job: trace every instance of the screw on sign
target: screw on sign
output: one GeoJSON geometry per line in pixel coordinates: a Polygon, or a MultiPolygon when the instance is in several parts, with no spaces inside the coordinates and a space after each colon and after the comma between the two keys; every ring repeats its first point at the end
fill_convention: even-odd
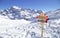
{"type": "Polygon", "coordinates": [[[46,13],[41,13],[40,15],[36,17],[40,23],[42,28],[41,31],[41,37],[43,38],[43,35],[44,23],[47,23],[48,21],[48,15],[47,17],[46,13]]]}

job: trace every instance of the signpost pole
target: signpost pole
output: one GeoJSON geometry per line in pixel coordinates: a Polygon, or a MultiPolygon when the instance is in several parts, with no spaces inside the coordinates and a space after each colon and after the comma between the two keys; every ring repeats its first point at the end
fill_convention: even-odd
{"type": "Polygon", "coordinates": [[[43,22],[39,23],[41,24],[41,37],[43,38],[43,33],[44,29],[43,31],[44,27],[44,23],[43,22]]]}

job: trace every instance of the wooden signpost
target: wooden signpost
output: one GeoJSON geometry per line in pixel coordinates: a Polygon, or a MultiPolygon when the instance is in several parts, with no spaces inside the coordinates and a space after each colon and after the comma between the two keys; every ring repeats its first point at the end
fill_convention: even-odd
{"type": "Polygon", "coordinates": [[[40,15],[36,17],[40,23],[41,27],[42,27],[41,30],[41,37],[43,38],[43,35],[44,23],[47,23],[48,21],[48,15],[47,17],[45,13],[41,13],[40,15]]]}

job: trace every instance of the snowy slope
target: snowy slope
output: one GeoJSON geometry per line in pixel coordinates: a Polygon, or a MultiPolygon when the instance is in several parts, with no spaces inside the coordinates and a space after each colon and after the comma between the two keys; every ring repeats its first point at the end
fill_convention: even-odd
{"type": "MultiPolygon", "coordinates": [[[[0,37],[9,38],[40,38],[41,36],[41,27],[40,23],[31,23],[30,21],[22,20],[24,19],[20,20],[13,20],[15,21],[11,20],[6,20],[0,21],[0,37]]],[[[59,38],[60,36],[60,29],[59,31],[60,27],[60,22],[54,21],[55,22],[51,21],[48,23],[51,23],[46,25],[45,23],[44,28],[44,38],[59,38]]],[[[60,21],[60,20],[59,19],[59,21],[60,21]]]]}
{"type": "Polygon", "coordinates": [[[2,19],[2,20],[0,20],[0,36],[4,38],[19,38],[20,36],[19,35],[21,35],[21,38],[24,38],[22,36],[23,33],[24,33],[24,29],[25,29],[24,26],[26,27],[26,25],[30,23],[30,21],[27,21],[23,19],[22,20],[10,20],[10,19],[2,19]],[[20,34],[18,35],[18,34],[20,34]]]}
{"type": "Polygon", "coordinates": [[[60,9],[58,9],[56,10],[47,12],[47,16],[48,15],[50,19],[60,19],[60,9]]]}
{"type": "MultiPolygon", "coordinates": [[[[24,9],[16,6],[14,6],[8,9],[2,10],[0,11],[0,38],[41,38],[41,26],[39,22],[36,22],[38,20],[35,18],[38,15],[42,12],[41,10],[24,9]]],[[[54,12],[50,12],[46,14],[51,18],[52,20],[49,20],[47,24],[46,23],[44,24],[44,38],[60,38],[60,19],[57,20],[58,19],[54,20],[55,19],[55,15],[56,15],[56,17],[58,16],[59,18],[60,16],[58,14],[60,14],[60,11],[59,10],[55,10],[54,12]],[[53,16],[54,18],[53,20],[52,17],[49,16],[53,16]],[[58,11],[58,13],[56,11],[58,11]],[[57,14],[56,13],[57,13],[57,14]]]]}

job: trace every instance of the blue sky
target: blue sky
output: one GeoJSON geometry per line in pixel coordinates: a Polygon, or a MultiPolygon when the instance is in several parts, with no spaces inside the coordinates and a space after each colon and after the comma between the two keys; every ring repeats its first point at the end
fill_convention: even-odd
{"type": "Polygon", "coordinates": [[[60,0],[0,0],[0,9],[4,9],[9,8],[15,5],[23,8],[27,8],[40,10],[47,11],[54,10],[60,8],[60,0]]]}

